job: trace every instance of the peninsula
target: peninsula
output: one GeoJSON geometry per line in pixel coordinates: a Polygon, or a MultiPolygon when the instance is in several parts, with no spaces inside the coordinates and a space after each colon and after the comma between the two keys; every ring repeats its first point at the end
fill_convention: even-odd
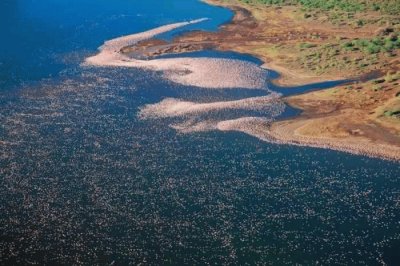
{"type": "Polygon", "coordinates": [[[295,118],[283,121],[277,121],[267,126],[253,125],[257,130],[245,130],[257,136],[263,135],[278,142],[328,148],[393,159],[400,159],[400,17],[399,13],[400,5],[397,1],[388,0],[371,3],[357,0],[341,1],[247,0],[206,0],[211,4],[227,7],[234,11],[235,15],[232,21],[222,26],[218,32],[193,31],[177,37],[171,42],[156,39],[144,40],[132,46],[124,47],[121,52],[129,55],[151,58],[166,54],[187,52],[211,49],[251,54],[259,58],[265,63],[263,67],[279,71],[280,77],[274,82],[282,86],[293,86],[330,80],[357,79],[357,82],[325,90],[321,90],[285,98],[286,103],[303,111],[301,115],[295,118]]]}

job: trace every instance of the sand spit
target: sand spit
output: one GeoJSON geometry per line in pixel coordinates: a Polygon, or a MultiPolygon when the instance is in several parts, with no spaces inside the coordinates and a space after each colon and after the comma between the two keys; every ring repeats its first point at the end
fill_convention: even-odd
{"type": "Polygon", "coordinates": [[[139,117],[143,119],[154,118],[186,117],[192,115],[199,115],[203,113],[209,113],[214,111],[227,110],[244,110],[267,111],[272,116],[280,115],[284,108],[283,104],[280,100],[280,94],[276,93],[271,93],[269,96],[253,97],[239,100],[214,102],[208,103],[198,103],[171,98],[168,98],[158,103],[145,105],[139,112],[139,117]]]}
{"type": "Polygon", "coordinates": [[[171,125],[171,127],[181,133],[189,133],[209,131],[213,130],[226,131],[237,131],[245,133],[259,138],[265,141],[272,142],[272,140],[269,136],[262,133],[262,129],[269,127],[274,120],[273,118],[268,119],[263,117],[244,117],[236,119],[222,121],[206,120],[207,121],[196,122],[195,119],[191,119],[184,122],[171,125]]]}
{"type": "Polygon", "coordinates": [[[265,129],[270,127],[270,126],[274,119],[269,119],[261,117],[243,117],[237,119],[222,121],[217,124],[217,129],[221,131],[237,131],[245,133],[256,137],[262,140],[267,141],[272,141],[271,137],[267,134],[265,134],[265,129]]]}
{"type": "Polygon", "coordinates": [[[194,86],[204,88],[246,88],[250,89],[254,88],[259,89],[264,88],[266,84],[267,71],[259,67],[253,63],[231,59],[203,58],[177,58],[146,60],[142,60],[131,58],[121,52],[122,48],[133,45],[140,41],[146,40],[160,34],[188,25],[204,21],[206,19],[200,19],[186,22],[167,25],[144,32],[126,36],[107,41],[99,48],[100,52],[96,55],[86,59],[83,65],[87,66],[110,67],[126,67],[143,68],[156,71],[162,71],[165,78],[177,83],[188,86],[194,86]]]}
{"type": "Polygon", "coordinates": [[[169,98],[165,99],[159,103],[146,105],[142,107],[138,115],[142,119],[157,119],[178,118],[182,121],[170,124],[171,127],[180,133],[186,133],[201,132],[215,130],[227,131],[232,130],[237,130],[245,132],[249,134],[254,130],[257,122],[262,122],[264,127],[272,122],[274,118],[280,115],[284,110],[285,106],[280,99],[280,95],[272,92],[269,96],[255,97],[232,101],[227,101],[207,103],[198,103],[169,98]],[[222,121],[218,115],[213,118],[214,112],[223,111],[227,110],[236,111],[257,111],[263,113],[267,118],[239,118],[234,120],[222,121]],[[203,115],[211,116],[211,118],[204,118],[203,115]]]}
{"type": "Polygon", "coordinates": [[[273,124],[269,130],[269,135],[281,143],[293,144],[301,146],[306,146],[331,149],[341,151],[372,157],[400,160],[400,149],[399,147],[361,137],[349,137],[340,139],[336,138],[318,137],[311,137],[305,136],[299,133],[297,129],[301,128],[304,122],[300,120],[288,122],[284,121],[273,124]]]}
{"type": "Polygon", "coordinates": [[[318,148],[330,149],[360,155],[371,157],[382,158],[392,160],[400,160],[400,148],[387,144],[374,142],[368,139],[359,137],[339,139],[310,137],[301,135],[296,130],[302,126],[302,121],[285,121],[272,123],[273,121],[267,119],[254,117],[247,117],[234,120],[230,120],[219,122],[216,128],[222,131],[239,131],[258,138],[264,141],[281,144],[285,144],[318,148]]]}
{"type": "Polygon", "coordinates": [[[180,123],[176,123],[169,126],[177,131],[177,132],[185,134],[199,132],[204,132],[208,131],[217,130],[218,121],[210,120],[203,121],[197,122],[196,119],[190,119],[180,123]]]}
{"type": "MultiPolygon", "coordinates": [[[[178,117],[185,118],[182,122],[170,125],[178,131],[185,133],[211,130],[232,131],[240,131],[267,141],[278,143],[325,148],[376,157],[400,160],[400,148],[380,142],[360,137],[338,139],[317,137],[310,137],[299,134],[296,130],[302,125],[300,120],[271,123],[273,119],[283,111],[283,104],[277,100],[280,96],[274,95],[264,96],[234,101],[207,103],[199,103],[183,101],[178,99],[166,99],[159,103],[145,106],[138,115],[143,119],[152,118],[171,118],[178,117]],[[221,110],[268,110],[268,118],[247,117],[224,121],[202,120],[198,115],[221,110]]],[[[144,32],[110,40],[100,47],[100,52],[96,55],[86,59],[84,65],[104,67],[126,67],[143,68],[156,71],[162,71],[167,79],[183,85],[214,89],[229,88],[237,88],[260,89],[266,87],[266,70],[261,69],[257,64],[231,59],[203,58],[179,58],[144,60],[131,58],[121,52],[122,48],[133,45],[140,41],[152,38],[159,34],[181,27],[206,20],[201,19],[192,21],[167,25],[144,32]]]]}
{"type": "Polygon", "coordinates": [[[193,21],[170,24],[159,27],[143,32],[120,37],[107,41],[99,48],[100,52],[96,55],[91,57],[86,58],[84,65],[103,66],[111,66],[113,65],[118,66],[118,62],[119,60],[123,61],[129,59],[120,52],[123,47],[133,45],[141,41],[149,39],[154,37],[160,34],[168,32],[176,29],[182,27],[192,24],[199,23],[203,21],[207,20],[207,18],[201,18],[203,19],[193,20],[193,21]]]}

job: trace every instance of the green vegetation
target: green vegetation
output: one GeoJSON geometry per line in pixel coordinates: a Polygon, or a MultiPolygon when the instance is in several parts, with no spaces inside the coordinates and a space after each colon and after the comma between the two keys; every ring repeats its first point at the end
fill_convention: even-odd
{"type": "Polygon", "coordinates": [[[370,10],[371,11],[379,11],[385,14],[398,15],[400,12],[400,0],[378,0],[374,1],[362,0],[241,0],[242,2],[249,3],[259,3],[269,5],[295,5],[300,4],[306,9],[336,10],[339,10],[347,12],[357,12],[370,10]]]}
{"type": "Polygon", "coordinates": [[[378,92],[376,91],[381,91],[384,87],[381,85],[374,85],[372,88],[373,91],[378,92]]]}
{"type": "Polygon", "coordinates": [[[373,24],[379,26],[396,25],[400,25],[400,0],[377,0],[373,1],[365,0],[237,0],[249,4],[259,4],[271,6],[300,6],[299,10],[302,14],[303,18],[313,20],[319,20],[324,21],[328,20],[332,23],[339,26],[347,25],[354,28],[358,28],[373,24]],[[380,14],[365,16],[365,11],[378,11],[380,14]]]}
{"type": "Polygon", "coordinates": [[[304,68],[312,70],[318,74],[322,74],[327,72],[331,69],[343,70],[344,69],[359,70],[363,69],[367,67],[371,67],[378,63],[378,58],[373,55],[367,56],[363,56],[360,51],[355,52],[347,50],[347,46],[345,45],[342,46],[338,44],[332,43],[331,44],[319,45],[308,49],[300,48],[299,55],[301,55],[297,58],[297,62],[304,68]]]}
{"type": "MultiPolygon", "coordinates": [[[[342,70],[347,69],[359,74],[374,70],[382,58],[388,58],[397,55],[400,48],[400,38],[399,38],[394,34],[388,37],[377,37],[369,39],[340,40],[336,39],[331,42],[326,44],[300,43],[297,49],[299,50],[296,62],[306,69],[309,69],[318,74],[323,74],[328,72],[333,69],[342,70]]],[[[395,73],[390,75],[386,75],[385,80],[389,82],[400,80],[400,73],[395,73]]],[[[286,49],[290,49],[289,45],[286,49]]]]}
{"type": "Polygon", "coordinates": [[[389,53],[396,49],[400,49],[400,39],[395,35],[388,37],[376,37],[372,39],[356,39],[350,42],[343,43],[342,46],[345,49],[349,51],[356,51],[361,50],[365,52],[370,54],[374,54],[382,52],[387,52],[389,53]]]}
{"type": "Polygon", "coordinates": [[[397,110],[388,110],[384,112],[384,115],[390,117],[400,117],[400,109],[395,109],[397,110]]]}
{"type": "Polygon", "coordinates": [[[324,10],[332,10],[337,9],[349,12],[363,11],[366,7],[358,1],[350,0],[299,0],[298,2],[304,6],[304,7],[312,9],[312,8],[316,8],[324,10]]]}
{"type": "Polygon", "coordinates": [[[305,49],[312,48],[317,46],[316,44],[308,43],[302,43],[299,45],[300,49],[305,49]]]}
{"type": "Polygon", "coordinates": [[[391,82],[395,82],[399,80],[400,80],[400,72],[396,72],[394,73],[387,73],[384,79],[386,80],[384,81],[391,83],[391,82]]]}

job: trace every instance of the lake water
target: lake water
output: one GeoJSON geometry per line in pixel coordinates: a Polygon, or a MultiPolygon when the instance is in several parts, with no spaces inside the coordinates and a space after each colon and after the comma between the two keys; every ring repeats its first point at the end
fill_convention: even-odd
{"type": "MultiPolygon", "coordinates": [[[[213,30],[231,18],[232,12],[193,0],[96,0],[2,0],[0,7],[0,106],[0,265],[30,264],[162,264],[265,264],[280,265],[349,264],[353,265],[378,264],[384,261],[390,265],[398,265],[400,242],[400,170],[399,163],[321,149],[305,148],[267,143],[241,133],[215,131],[181,134],[170,128],[170,119],[140,120],[137,115],[142,106],[159,102],[168,97],[204,102],[230,100],[266,95],[266,90],[206,90],[175,84],[163,79],[160,73],[128,68],[81,68],[80,63],[106,40],[171,23],[206,17],[210,20],[162,35],[166,38],[192,29],[213,30]]],[[[213,117],[235,118],[245,115],[268,115],[264,112],[237,110],[207,114],[213,117]]],[[[193,56],[227,57],[259,62],[250,56],[231,53],[204,52],[193,56]]],[[[298,88],[296,92],[334,85],[329,83],[298,88]]],[[[294,115],[296,110],[288,109],[283,115],[294,115]]],[[[283,89],[270,85],[270,89],[285,93],[283,89]]]]}

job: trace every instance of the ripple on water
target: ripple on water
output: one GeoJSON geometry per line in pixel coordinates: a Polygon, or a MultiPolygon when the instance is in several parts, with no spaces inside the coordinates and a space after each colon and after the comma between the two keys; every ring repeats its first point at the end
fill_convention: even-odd
{"type": "Polygon", "coordinates": [[[36,88],[29,88],[0,101],[0,230],[0,264],[151,264],[284,264],[375,264],[385,259],[385,251],[400,238],[399,168],[397,163],[382,161],[333,152],[265,143],[238,133],[213,132],[192,134],[178,134],[168,126],[191,122],[197,128],[217,127],[221,130],[228,130],[251,123],[267,124],[274,113],[268,106],[280,106],[264,102],[268,95],[247,99],[226,99],[215,91],[181,86],[161,79],[158,73],[129,68],[85,68],[72,71],[60,80],[44,82],[36,88]],[[158,107],[160,102],[167,105],[153,112],[163,117],[154,119],[138,119],[139,111],[158,107]],[[165,113],[173,104],[185,103],[183,108],[165,113]],[[208,101],[196,102],[190,91],[208,101]],[[247,117],[256,112],[260,117],[247,117]],[[168,102],[163,99],[175,97],[168,102]]]}

